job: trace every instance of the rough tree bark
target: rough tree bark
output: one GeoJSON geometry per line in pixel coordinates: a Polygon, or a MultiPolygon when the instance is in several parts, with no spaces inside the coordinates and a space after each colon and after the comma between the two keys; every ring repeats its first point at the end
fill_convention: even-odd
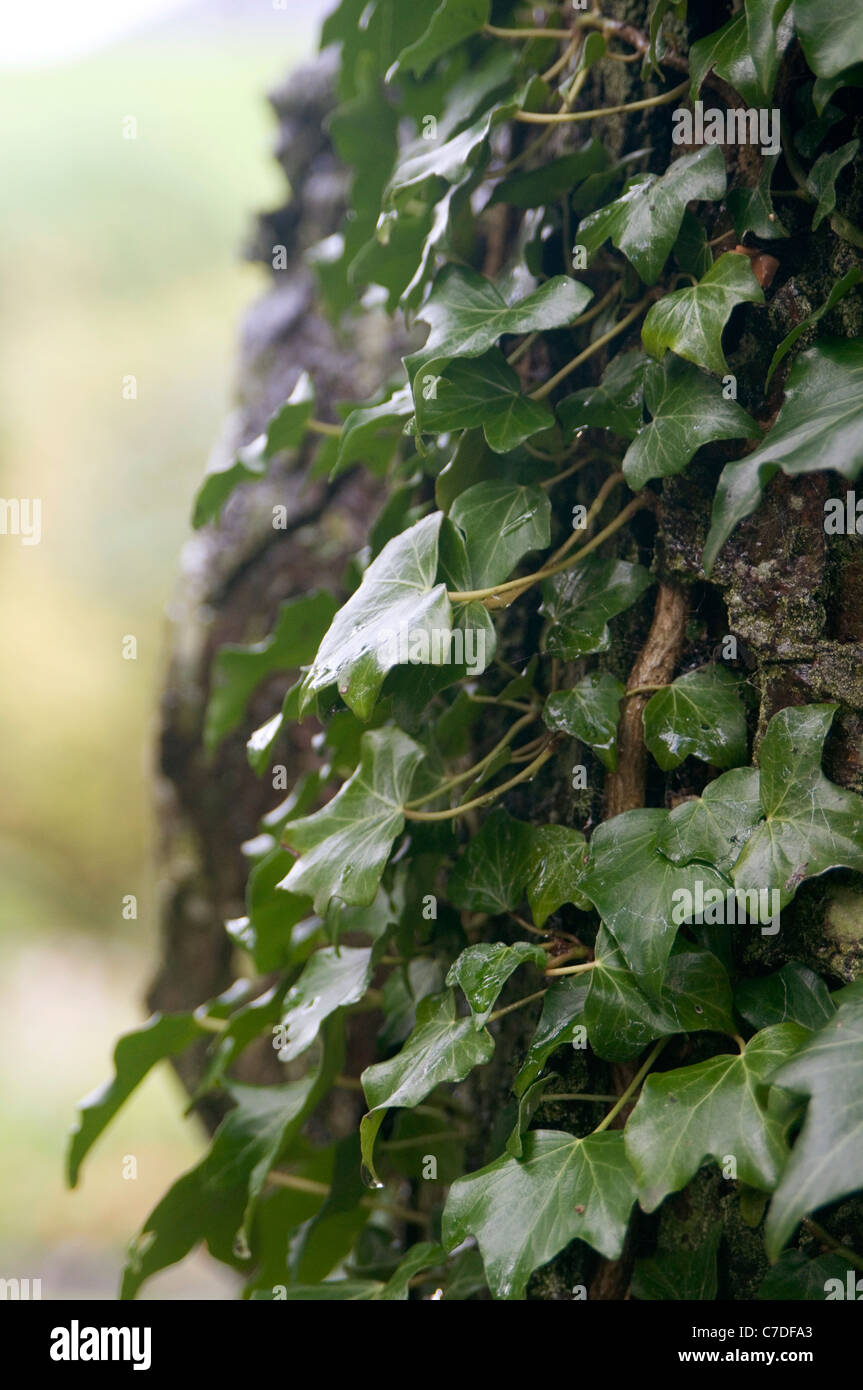
{"type": "MultiPolygon", "coordinates": [[[[285,682],[274,679],[257,692],[244,727],[226,740],[214,764],[206,762],[200,737],[213,655],[225,641],[254,641],[268,633],[280,601],[322,583],[337,588],[345,559],[365,542],[378,488],[360,469],[335,487],[303,483],[306,455],[301,451],[263,481],[236,491],[220,524],[189,543],[173,615],[172,660],[163,701],[159,783],[164,889],[162,959],[147,1002],[159,1010],[192,1007],[231,983],[231,947],[221,924],[242,911],[245,865],[239,848],[274,800],[269,781],[257,782],[246,769],[244,738],[275,708],[285,682]],[[272,531],[272,503],[288,503],[290,531],[272,531]]],[[[736,669],[745,675],[755,749],[771,715],[786,705],[825,700],[839,703],[824,769],[834,781],[863,793],[863,562],[858,539],[824,536],[823,499],[845,491],[833,474],[774,480],[756,514],[734,532],[707,583],[700,564],[719,464],[732,454],[715,444],[685,476],[664,480],[656,513],[637,515],[624,556],[651,564],[658,583],[618,625],[605,665],[630,686],[660,683],[711,658],[729,633],[739,642],[736,669]]],[[[279,157],[294,191],[288,206],[260,220],[252,253],[269,265],[274,243],[287,245],[291,262],[248,316],[241,353],[239,406],[218,446],[220,457],[257,434],[305,368],[315,379],[319,404],[370,395],[394,363],[398,349],[387,321],[367,313],[347,343],[334,334],[316,305],[313,277],[301,261],[304,249],[336,229],[343,207],[344,179],[321,127],[331,103],[329,66],[324,61],[292,78],[272,99],[280,124],[279,157]]],[[[768,420],[779,406],[778,388],[765,408],[758,394],[777,340],[827,297],[831,284],[863,256],[825,223],[812,235],[804,207],[782,205],[791,235],[763,270],[774,279],[766,310],[738,309],[725,345],[742,406],[768,420]]],[[[638,805],[669,805],[695,791],[690,763],[670,776],[648,767],[641,734],[641,700],[632,699],[621,722],[621,773],[607,779],[587,748],[574,747],[506,801],[516,817],[579,826],[638,805]],[[588,765],[589,790],[572,791],[572,764],[588,765]]],[[[844,872],[804,884],[775,938],[753,935],[744,959],[754,970],[799,960],[841,983],[863,971],[863,889],[859,875],[844,872]]],[[[765,1271],[761,1238],[743,1223],[721,1173],[713,1168],[651,1218],[637,1213],[633,1229],[640,1253],[697,1244],[721,1221],[720,1298],[751,1298],[765,1271]]],[[[506,1041],[468,1087],[482,1137],[467,1158],[476,1167],[500,1151],[510,1118],[510,1057],[525,1044],[533,1025],[514,1013],[500,1023],[506,1041]]],[[[577,1241],[530,1282],[530,1298],[570,1300],[574,1284],[586,1285],[592,1297],[623,1298],[629,1285],[630,1257],[609,1266],[577,1241]]],[[[650,146],[667,165],[672,151],[667,108],[607,118],[595,132],[614,154],[650,146]]],[[[567,1089],[623,1090],[632,1072],[566,1049],[552,1061],[567,1089]]],[[[645,94],[638,64],[601,65],[584,96],[588,106],[612,105],[645,94]]],[[[688,26],[677,26],[678,51],[724,22],[728,6],[696,5],[688,26]]],[[[863,335],[860,297],[850,296],[820,326],[839,337],[863,335]]],[[[488,223],[485,270],[506,263],[512,230],[500,215],[488,223]]],[[[637,34],[645,33],[648,0],[621,0],[604,8],[637,34]]],[[[860,1228],[861,1203],[840,1202],[822,1221],[836,1237],[860,1228]]],[[[520,615],[517,604],[504,618],[511,643],[533,650],[536,620],[520,615]]],[[[244,1075],[272,1080],[276,1067],[272,1049],[260,1048],[243,1058],[244,1075]]],[[[278,752],[293,774],[303,771],[309,724],[278,752]]],[[[548,1105],[543,1120],[553,1127],[572,1127],[572,1111],[548,1105]]],[[[784,106],[801,74],[784,69],[775,103],[784,106]]],[[[727,159],[749,162],[754,183],[760,158],[753,150],[728,148],[727,159]]],[[[699,1059],[699,1041],[676,1045],[675,1063],[699,1059]]],[[[863,175],[858,166],[848,214],[863,209],[863,175]]],[[[202,1060],[194,1054],[182,1062],[183,1081],[192,1087],[202,1060]]],[[[707,228],[712,238],[731,222],[714,207],[707,228]]],[[[590,495],[590,479],[581,478],[564,505],[590,495]]],[[[587,1104],[579,1118],[588,1130],[602,1115],[587,1104]]],[[[563,909],[558,921],[577,928],[576,909],[563,909]]],[[[210,1101],[201,1112],[211,1127],[220,1109],[210,1101]]],[[[717,80],[713,91],[730,104],[738,99],[717,80]]],[[[606,364],[600,357],[580,385],[597,378],[606,364]]]]}

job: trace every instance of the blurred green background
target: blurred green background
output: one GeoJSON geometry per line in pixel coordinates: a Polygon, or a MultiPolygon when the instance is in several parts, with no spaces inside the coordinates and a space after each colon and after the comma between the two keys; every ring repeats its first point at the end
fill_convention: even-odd
{"type": "MultiPolygon", "coordinates": [[[[168,1184],[204,1150],[194,1120],[182,1120],[183,1096],[166,1066],[152,1076],[93,1152],[76,1193],[63,1188],[63,1151],[76,1101],[107,1077],[114,1039],[142,1017],[140,1001],[156,956],[151,781],[156,706],[165,653],[165,612],[189,526],[190,501],[230,398],[238,317],[265,285],[262,271],[241,261],[241,244],[254,212],[283,199],[283,179],[268,153],[276,128],[264,94],[313,50],[324,0],[186,3],[140,0],[130,7],[129,30],[105,43],[102,0],[80,0],[74,37],[65,38],[56,6],[22,7],[39,31],[15,34],[0,83],[0,129],[4,146],[0,254],[0,494],[43,499],[42,541],[34,547],[0,536],[2,790],[0,829],[0,1277],[42,1277],[43,1297],[114,1298],[123,1248],[168,1184]],[[138,896],[138,920],[121,917],[125,894],[138,896]],[[138,660],[122,660],[122,639],[137,637],[138,660]],[[125,1154],[138,1158],[137,1180],[121,1177],[125,1154]],[[123,377],[137,378],[137,400],[122,399],[123,377]],[[137,121],[137,139],[122,138],[125,117],[137,121]]],[[[234,1285],[200,1255],[151,1282],[149,1297],[231,1297],[234,1285]]]]}

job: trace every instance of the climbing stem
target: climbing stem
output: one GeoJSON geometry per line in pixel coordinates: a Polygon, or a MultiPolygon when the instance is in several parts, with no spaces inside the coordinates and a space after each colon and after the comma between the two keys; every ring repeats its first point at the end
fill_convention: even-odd
{"type": "Polygon", "coordinates": [[[514,119],[519,122],[542,125],[598,119],[609,115],[646,109],[670,103],[675,100],[688,90],[690,83],[689,78],[669,91],[658,96],[614,106],[575,112],[548,113],[532,112],[520,110],[515,113],[514,119]]]}
{"type": "Polygon", "coordinates": [[[440,821],[457,818],[469,810],[486,805],[494,801],[506,791],[523,782],[531,779],[540,768],[547,762],[554,752],[555,741],[553,738],[540,755],[519,773],[501,785],[478,797],[447,810],[428,812],[404,809],[403,813],[406,820],[429,822],[440,821]]]}
{"type": "Polygon", "coordinates": [[[578,530],[574,530],[553,556],[550,563],[556,563],[565,556],[578,541],[586,537],[609,495],[614,489],[625,481],[623,473],[617,472],[609,477],[602,485],[586,515],[584,526],[578,530]]]}
{"type": "Polygon", "coordinates": [[[436,799],[445,792],[478,774],[493,760],[498,753],[508,746],[519,730],[536,719],[539,711],[532,710],[513,723],[507,732],[490,751],[477,763],[468,769],[447,779],[429,792],[405,805],[405,810],[412,810],[436,799]]]}
{"type": "Polygon", "coordinates": [[[495,1011],[491,1013],[487,1021],[489,1023],[493,1022],[529,1004],[542,997],[547,993],[547,989],[542,989],[511,1004],[495,1011]]]}
{"type": "Polygon", "coordinates": [[[626,316],[605,333],[595,340],[547,381],[530,394],[530,399],[542,400],[548,397],[556,388],[563,381],[584,362],[628,328],[649,304],[653,296],[649,294],[641,299],[626,316]]]}
{"type": "Polygon", "coordinates": [[[602,1132],[609,1127],[612,1122],[629,1101],[644,1079],[669,1040],[668,1038],[663,1038],[656,1044],[641,1067],[611,1110],[595,1129],[594,1133],[602,1132]]]}
{"type": "Polygon", "coordinates": [[[581,974],[588,972],[596,966],[597,961],[593,960],[576,965],[550,968],[545,971],[546,976],[569,976],[581,974]]]}
{"type": "Polygon", "coordinates": [[[307,427],[310,431],[327,437],[340,438],[342,434],[342,426],[320,421],[311,418],[308,422],[307,427]]]}

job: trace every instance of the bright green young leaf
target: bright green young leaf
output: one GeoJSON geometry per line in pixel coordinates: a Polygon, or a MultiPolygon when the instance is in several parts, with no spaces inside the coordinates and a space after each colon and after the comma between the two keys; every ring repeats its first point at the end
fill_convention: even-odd
{"type": "Polygon", "coordinates": [[[733,309],[742,302],[764,303],[763,292],[753,273],[749,257],[729,251],[721,256],[695,286],[687,287],[666,295],[651,307],[642,326],[642,341],[647,352],[660,359],[667,348],[698,366],[720,375],[727,375],[728,369],[722,348],[722,334],[733,309]]]}
{"type": "Polygon", "coordinates": [[[574,435],[580,429],[588,427],[608,429],[626,438],[634,439],[643,423],[643,387],[644,369],[649,359],[638,349],[632,349],[612,357],[599,385],[579,390],[559,403],[557,411],[560,422],[567,435],[574,435]]]}
{"type": "Polygon", "coordinates": [[[669,1194],[681,1190],[709,1158],[721,1166],[728,1156],[735,1158],[737,1179],[764,1192],[776,1188],[787,1156],[786,1120],[770,1108],[769,1085],[781,1066],[798,1051],[809,1034],[791,1022],[756,1033],[741,1054],[725,1054],[647,1078],[637,1104],[625,1127],[626,1153],[636,1175],[640,1204],[646,1212],[654,1211],[669,1194]]]}
{"type": "Polygon", "coordinates": [[[543,583],[544,601],[539,611],[550,621],[544,642],[547,654],[569,660],[594,652],[607,650],[610,644],[608,621],[632,606],[652,582],[649,572],[642,565],[590,555],[587,560],[543,583]]]}
{"type": "Polygon", "coordinates": [[[363,1160],[370,1173],[374,1175],[373,1149],[376,1136],[388,1108],[401,1107],[412,1108],[420,1103],[441,1083],[462,1081],[474,1067],[488,1063],[494,1051],[494,1040],[485,1028],[477,1029],[473,1016],[457,1018],[454,991],[449,989],[441,993],[425,998],[418,1004],[416,1026],[402,1048],[394,1057],[366,1068],[361,1078],[369,1111],[362,1119],[361,1132],[363,1160]]]}
{"type": "Polygon", "coordinates": [[[812,224],[813,230],[817,229],[825,217],[829,215],[835,210],[837,197],[836,190],[836,181],[844,167],[855,159],[860,145],[860,141],[855,138],[834,151],[822,154],[816,161],[807,177],[807,187],[817,201],[812,224]]]}
{"type": "Polygon", "coordinates": [[[627,1162],[621,1133],[604,1132],[581,1139],[566,1133],[539,1130],[525,1135],[523,1159],[519,1160],[505,1154],[486,1167],[459,1180],[450,1189],[443,1220],[443,1244],[450,1250],[472,1235],[477,1240],[482,1254],[489,1288],[498,1299],[523,1299],[529,1277],[574,1239],[583,1240],[607,1259],[619,1259],[635,1194],[633,1176],[627,1162]]]}
{"type": "Polygon", "coordinates": [[[591,1046],[597,1055],[608,1061],[619,1062],[634,1058],[653,1040],[676,1033],[705,1031],[734,1032],[730,983],[722,964],[710,951],[683,948],[670,955],[659,999],[651,999],[641,990],[607,929],[603,926],[598,934],[595,947],[596,964],[590,972],[584,1018],[591,1046]]]}
{"type": "Polygon", "coordinates": [[[814,73],[820,78],[833,78],[845,69],[863,60],[863,12],[855,0],[830,0],[829,5],[820,0],[795,0],[794,9],[795,23],[807,62],[814,73]]]}
{"type": "Polygon", "coordinates": [[[460,530],[465,540],[471,589],[491,587],[506,580],[524,555],[532,551],[545,549],[550,543],[550,503],[547,491],[537,486],[519,486],[509,483],[481,482],[458,495],[450,510],[450,519],[460,530]]]}
{"type": "Polygon", "coordinates": [[[646,746],[664,772],[676,767],[689,755],[721,768],[728,768],[745,762],[747,755],[747,731],[745,711],[740,697],[738,680],[723,667],[714,665],[684,674],[649,699],[643,713],[646,746]]]}
{"type": "Polygon", "coordinates": [[[272,633],[262,641],[251,645],[230,644],[220,648],[213,664],[212,684],[206,711],[203,737],[205,748],[212,754],[222,741],[241,721],[250,697],[259,684],[270,674],[293,670],[313,659],[320,643],[339,606],[329,593],[317,592],[282,604],[272,633]]]}
{"type": "Polygon", "coordinates": [[[754,829],[731,873],[737,889],[768,888],[778,890],[780,909],[793,900],[799,883],[839,866],[863,871],[863,797],[830,782],[821,771],[822,751],[837,705],[817,704],[780,710],[771,720],[760,747],[760,797],[765,820],[754,829]]]}
{"type": "Polygon", "coordinates": [[[753,186],[738,186],[729,191],[727,205],[733,220],[736,234],[741,240],[749,231],[762,239],[775,239],[789,236],[787,230],[775,211],[772,200],[772,179],[781,153],[763,157],[761,174],[758,183],[753,186]]]}
{"type": "Polygon", "coordinates": [[[736,989],[734,998],[737,1011],[754,1027],[758,1029],[789,1021],[794,1022],[812,1031],[816,1031],[833,1018],[836,1010],[824,981],[812,971],[798,962],[792,961],[782,966],[780,970],[770,975],[742,981],[736,989]]]}
{"type": "Polygon", "coordinates": [[[548,696],[543,711],[543,721],[549,729],[564,732],[595,750],[604,767],[612,771],[617,768],[617,731],[621,704],[625,691],[625,686],[608,672],[593,672],[583,678],[570,690],[557,691],[548,696]]]}
{"type": "Polygon", "coordinates": [[[298,447],[304,437],[314,404],[314,390],[308,374],[302,373],[288,401],[269,419],[265,432],[249,444],[239,449],[235,460],[226,467],[214,470],[205,477],[195,501],[192,523],[196,529],[217,518],[224,504],[237,485],[265,476],[269,462],[277,453],[298,447]]]}
{"type": "Polygon", "coordinates": [[[592,901],[615,940],[629,968],[638,976],[640,986],[654,997],[659,995],[665,969],[679,923],[672,920],[675,891],[686,890],[694,895],[696,879],[701,881],[704,891],[715,888],[725,891],[728,886],[711,867],[702,865],[676,866],[658,852],[657,842],[666,825],[668,813],[660,809],[638,809],[622,813],[600,824],[592,836],[590,862],[579,884],[580,891],[592,901]]]}
{"type": "Polygon", "coordinates": [[[521,965],[529,963],[542,970],[546,964],[546,954],[541,946],[528,942],[516,942],[511,945],[499,942],[493,943],[480,942],[461,952],[446,976],[446,986],[461,988],[471,1009],[475,1026],[480,1030],[486,1024],[501,990],[509,978],[521,965]]]}
{"type": "Polygon", "coordinates": [[[796,1095],[809,1097],[805,1121],[770,1207],[765,1231],[768,1254],[775,1259],[805,1215],[863,1186],[863,1003],[858,1000],[841,1004],[833,1018],[777,1073],[775,1084],[796,1095]]]}
{"type": "Polygon", "coordinates": [[[583,1038],[582,1046],[586,1046],[587,1041],[583,1017],[588,986],[580,976],[556,978],[544,997],[541,1015],[524,1060],[513,1085],[515,1095],[521,1097],[540,1074],[551,1054],[559,1048],[583,1038]]]}
{"type": "Polygon", "coordinates": [[[662,177],[639,175],[632,180],[629,187],[618,199],[588,216],[579,225],[575,240],[585,246],[590,258],[608,237],[617,248],[625,254],[646,284],[655,284],[680,231],[687,203],[696,200],[719,200],[724,196],[726,187],[725,160],[718,146],[710,145],[676,159],[662,177]]]}
{"type": "Polygon", "coordinates": [[[300,715],[306,714],[319,694],[335,684],[345,703],[363,723],[370,718],[387,672],[401,662],[404,633],[409,643],[420,642],[434,665],[444,657],[445,638],[451,629],[451,611],[445,585],[437,583],[438,538],[442,516],[439,511],[421,520],[389,542],[363,574],[363,581],[336,615],[300,688],[300,715]],[[438,633],[437,651],[432,637],[438,633]]]}
{"type": "Polygon", "coordinates": [[[527,890],[527,896],[534,922],[537,927],[543,927],[549,916],[567,902],[583,910],[590,910],[590,904],[579,891],[577,884],[586,859],[586,843],[582,832],[565,825],[531,826],[527,890]]]}
{"type": "Polygon", "coordinates": [[[481,31],[489,21],[490,0],[441,0],[428,27],[420,37],[400,54],[395,68],[400,71],[409,70],[417,77],[422,77],[433,63],[450,50],[481,31]]]}
{"type": "Polygon", "coordinates": [[[280,1062],[292,1062],[312,1045],[324,1020],[337,1010],[361,1000],[370,982],[372,973],[372,949],[341,946],[317,950],[309,959],[298,981],[289,991],[285,999],[276,1042],[284,1038],[284,1044],[278,1052],[280,1062]]]}
{"type": "Polygon", "coordinates": [[[334,896],[349,904],[363,906],[373,902],[394,841],[404,828],[403,803],[408,799],[415,770],[423,756],[423,750],[401,730],[391,727],[363,734],[359,767],[331,801],[315,814],[289,823],[286,832],[287,844],[300,855],[281,885],[286,891],[312,896],[317,913],[322,913],[334,896]]]}
{"type": "Polygon", "coordinates": [[[499,349],[494,348],[478,359],[455,360],[437,380],[434,396],[422,402],[422,432],[427,433],[453,432],[464,429],[482,428],[490,448],[498,454],[510,452],[532,436],[555,425],[550,406],[522,394],[520,380],[499,349]]]}
{"type": "Polygon", "coordinates": [[[712,865],[721,873],[728,873],[755,827],[762,818],[758,770],[753,768],[732,769],[709,783],[701,797],[690,798],[673,808],[658,841],[658,849],[676,864],[687,864],[697,860],[712,865]]]}
{"type": "Polygon", "coordinates": [[[449,876],[447,894],[449,901],[460,910],[484,912],[493,915],[515,910],[523,899],[530,871],[531,827],[525,823],[514,819],[503,808],[495,808],[486,818],[478,834],[474,835],[449,876]]]}
{"type": "Polygon", "coordinates": [[[644,379],[645,403],[652,418],[640,431],[626,453],[622,467],[627,482],[634,492],[652,478],[670,476],[683,471],[699,448],[704,444],[725,439],[756,436],[759,432],[756,422],[733,400],[725,399],[721,386],[715,379],[677,357],[666,355],[662,362],[648,364],[644,379]]]}
{"type": "Polygon", "coordinates": [[[855,266],[834,283],[827,298],[819,308],[808,315],[799,323],[782,339],[773,356],[765,381],[765,391],[768,387],[776,370],[799,337],[833,309],[863,278],[863,271],[855,266]]]}

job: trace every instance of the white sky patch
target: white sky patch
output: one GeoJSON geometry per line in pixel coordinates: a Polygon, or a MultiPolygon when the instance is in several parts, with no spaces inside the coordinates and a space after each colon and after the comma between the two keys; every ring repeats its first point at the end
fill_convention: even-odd
{"type": "Polygon", "coordinates": [[[0,65],[4,67],[30,67],[50,65],[75,59],[101,48],[160,18],[189,9],[194,0],[39,0],[35,3],[18,0],[5,7],[0,33],[0,65]]]}

